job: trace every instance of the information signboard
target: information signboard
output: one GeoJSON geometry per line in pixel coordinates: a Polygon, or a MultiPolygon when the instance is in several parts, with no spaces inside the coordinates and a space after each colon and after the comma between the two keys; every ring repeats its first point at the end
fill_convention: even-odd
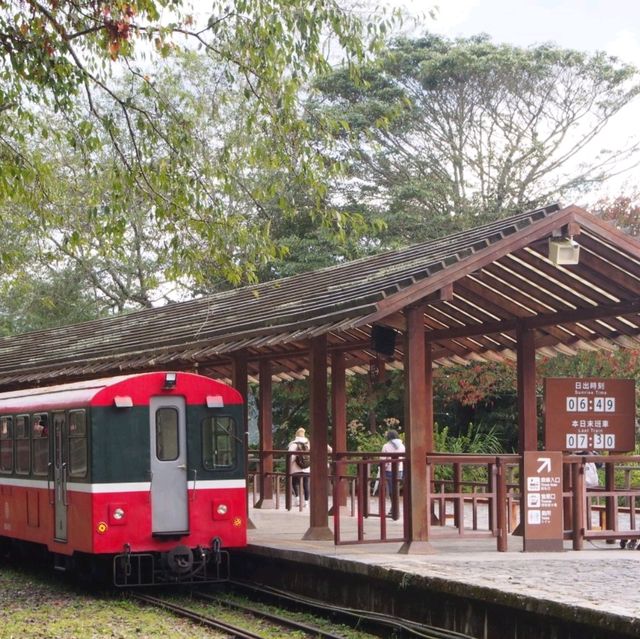
{"type": "Polygon", "coordinates": [[[627,452],[635,449],[635,380],[629,379],[578,378],[546,378],[544,384],[545,422],[545,446],[547,450],[610,452],[627,452]]]}
{"type": "Polygon", "coordinates": [[[563,551],[562,465],[562,451],[526,451],[524,455],[524,551],[563,551]]]}

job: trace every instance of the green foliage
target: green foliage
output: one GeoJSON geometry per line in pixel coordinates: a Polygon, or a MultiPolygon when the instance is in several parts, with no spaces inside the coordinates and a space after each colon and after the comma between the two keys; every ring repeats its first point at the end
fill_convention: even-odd
{"type": "Polygon", "coordinates": [[[625,161],[636,148],[597,151],[600,129],[639,93],[635,69],[601,53],[592,55],[548,45],[526,48],[493,43],[485,36],[454,40],[427,33],[422,39],[398,39],[361,72],[362,82],[356,83],[342,69],[319,79],[316,85],[321,94],[315,104],[317,110],[345,123],[341,138],[341,159],[348,165],[351,179],[343,182],[338,196],[350,206],[357,204],[386,222],[386,230],[377,235],[383,245],[403,244],[436,237],[565,196],[568,200],[576,190],[585,189],[606,177],[612,160],[625,161]],[[577,168],[567,162],[580,152],[594,159],[577,168]]]}
{"type": "MultiPolygon", "coordinates": [[[[504,452],[500,440],[496,435],[493,428],[485,431],[470,422],[466,431],[453,436],[449,432],[449,428],[436,425],[434,436],[434,447],[437,452],[444,452],[454,454],[460,454],[497,455],[504,452]]],[[[486,483],[488,480],[486,463],[481,465],[463,465],[462,470],[462,481],[486,483]]],[[[453,480],[453,466],[449,464],[436,464],[434,476],[436,480],[453,480]]]]}
{"type": "MultiPolygon", "coordinates": [[[[19,228],[32,216],[49,239],[64,234],[63,243],[87,255],[96,250],[87,227],[101,226],[109,243],[124,249],[132,229],[128,222],[133,210],[146,217],[159,239],[152,261],[165,278],[186,282],[202,290],[212,286],[251,283],[269,260],[281,260],[286,248],[271,237],[271,213],[295,216],[298,202],[291,193],[305,193],[307,215],[342,239],[359,223],[358,217],[332,211],[326,200],[327,180],[341,170],[340,164],[317,152],[319,131],[328,142],[336,124],[327,119],[310,123],[300,100],[309,77],[329,71],[324,39],[331,38],[344,67],[357,76],[357,65],[380,46],[386,18],[369,24],[331,0],[265,2],[246,0],[232,4],[216,0],[204,28],[176,12],[175,24],[161,25],[159,7],[180,8],[178,2],[143,0],[124,4],[99,2],[87,14],[63,1],[48,9],[33,5],[0,4],[0,25],[6,28],[2,45],[10,52],[0,70],[6,85],[0,112],[0,202],[5,220],[19,228]],[[149,47],[138,47],[140,55],[134,58],[136,40],[152,41],[164,64],[147,61],[149,47]],[[179,39],[202,47],[199,54],[183,51],[179,39]],[[95,215],[85,227],[81,217],[95,215]],[[59,206],[66,193],[72,201],[59,206]]],[[[5,247],[0,255],[5,272],[15,264],[16,251],[5,247]]],[[[150,297],[143,292],[129,301],[146,306],[150,297]]],[[[153,283],[150,267],[137,284],[153,283]]]]}
{"type": "Polygon", "coordinates": [[[389,417],[382,419],[374,433],[360,421],[355,419],[349,422],[347,426],[347,431],[348,449],[363,452],[380,452],[383,446],[386,442],[385,434],[387,430],[392,429],[398,432],[400,439],[404,440],[404,435],[400,430],[400,423],[398,419],[394,417],[389,417]]]}
{"type": "Polygon", "coordinates": [[[516,374],[515,365],[511,362],[490,362],[481,364],[472,364],[468,366],[450,367],[438,369],[434,376],[434,386],[436,394],[447,397],[458,402],[464,406],[474,406],[480,401],[485,401],[491,397],[498,397],[505,393],[512,392],[515,386],[516,374]]]}
{"type": "Polygon", "coordinates": [[[57,271],[43,269],[37,273],[24,273],[8,282],[0,282],[0,335],[9,335],[60,326],[90,320],[106,314],[106,310],[89,291],[85,292],[80,284],[83,280],[82,274],[73,268],[57,271]]]}
{"type": "Polygon", "coordinates": [[[491,455],[503,453],[502,445],[493,428],[485,432],[478,427],[471,423],[468,427],[465,433],[461,433],[454,436],[450,435],[448,427],[440,427],[436,424],[436,429],[434,435],[434,447],[437,452],[445,452],[453,454],[461,454],[465,453],[476,454],[484,454],[491,455]]]}
{"type": "Polygon", "coordinates": [[[309,426],[310,419],[309,414],[309,402],[308,385],[306,381],[296,380],[275,385],[273,390],[274,449],[285,449],[294,436],[297,429],[301,427],[305,428],[310,439],[314,436],[310,431],[309,426]]]}
{"type": "MultiPolygon", "coordinates": [[[[616,467],[614,481],[617,488],[623,488],[640,489],[640,465],[634,463],[632,464],[618,464],[616,467]]],[[[640,442],[636,441],[635,449],[632,455],[640,456],[640,442]]],[[[599,469],[600,485],[604,486],[604,470],[599,469]]],[[[629,497],[621,498],[622,505],[628,505],[629,497]]]]}

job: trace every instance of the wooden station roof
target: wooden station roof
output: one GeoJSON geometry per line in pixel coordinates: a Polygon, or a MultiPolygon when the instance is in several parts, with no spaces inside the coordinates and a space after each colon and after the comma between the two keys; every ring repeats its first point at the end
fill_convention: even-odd
{"type": "MultiPolygon", "coordinates": [[[[231,357],[242,350],[247,355],[249,376],[257,376],[260,359],[271,359],[273,375],[283,380],[306,375],[310,339],[326,334],[330,351],[343,350],[348,370],[364,373],[375,354],[370,344],[371,325],[381,324],[401,331],[404,327],[403,308],[425,301],[424,325],[432,344],[435,365],[515,358],[516,327],[534,328],[537,351],[549,355],[560,353],[574,354],[580,348],[640,347],[640,243],[580,208],[553,205],[453,235],[312,272],[187,301],[65,327],[0,339],[0,389],[155,369],[194,370],[228,380],[231,374],[231,357]],[[579,264],[558,266],[549,257],[549,239],[571,235],[580,247],[579,264]]],[[[395,356],[386,366],[402,366],[404,341],[398,336],[395,356]]]]}

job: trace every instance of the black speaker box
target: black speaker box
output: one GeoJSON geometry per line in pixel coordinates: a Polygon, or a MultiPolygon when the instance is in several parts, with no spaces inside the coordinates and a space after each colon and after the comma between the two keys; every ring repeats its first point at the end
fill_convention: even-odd
{"type": "Polygon", "coordinates": [[[378,353],[385,356],[390,357],[394,356],[396,337],[397,332],[392,328],[380,325],[373,325],[371,333],[371,347],[378,353]]]}

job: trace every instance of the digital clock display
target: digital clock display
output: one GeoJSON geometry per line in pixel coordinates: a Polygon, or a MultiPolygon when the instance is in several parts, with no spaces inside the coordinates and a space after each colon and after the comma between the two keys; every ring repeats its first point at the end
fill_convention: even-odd
{"type": "Polygon", "coordinates": [[[566,450],[612,450],[616,448],[616,435],[612,433],[607,434],[601,433],[566,433],[566,450]]]}
{"type": "Polygon", "coordinates": [[[635,379],[584,378],[547,378],[544,383],[545,435],[545,450],[620,452],[633,451],[635,446],[635,379]]]}

